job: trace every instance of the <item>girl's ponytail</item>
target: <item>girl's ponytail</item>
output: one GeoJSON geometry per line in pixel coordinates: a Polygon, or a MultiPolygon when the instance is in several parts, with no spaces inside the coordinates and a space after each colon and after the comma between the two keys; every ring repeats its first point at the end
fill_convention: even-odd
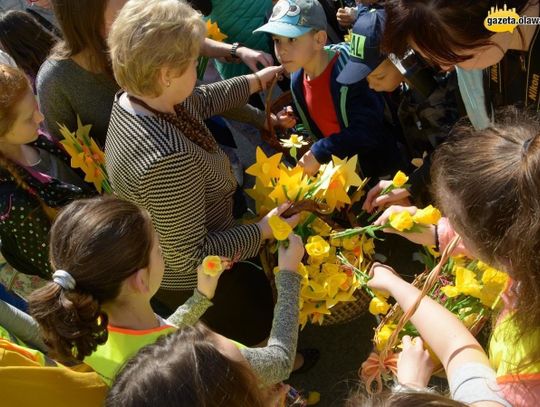
{"type": "Polygon", "coordinates": [[[154,233],[149,214],[134,204],[113,197],[101,196],[94,198],[72,202],[61,211],[51,229],[50,242],[50,258],[52,269],[57,270],[53,275],[53,281],[33,293],[29,300],[30,312],[40,325],[45,342],[59,356],[64,358],[82,360],[107,340],[108,317],[101,306],[116,299],[125,280],[136,271],[149,265],[154,233]]]}

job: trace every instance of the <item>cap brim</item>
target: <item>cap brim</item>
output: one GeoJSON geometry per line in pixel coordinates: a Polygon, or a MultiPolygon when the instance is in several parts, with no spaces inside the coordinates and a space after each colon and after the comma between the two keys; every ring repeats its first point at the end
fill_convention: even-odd
{"type": "Polygon", "coordinates": [[[262,32],[285,37],[290,38],[295,38],[303,35],[311,31],[313,29],[309,27],[304,27],[290,24],[277,21],[273,21],[266,24],[253,31],[255,33],[262,32]]]}
{"type": "Polygon", "coordinates": [[[337,80],[340,84],[349,85],[358,82],[366,78],[373,70],[367,65],[363,63],[353,61],[349,61],[339,75],[338,74],[337,80]]]}

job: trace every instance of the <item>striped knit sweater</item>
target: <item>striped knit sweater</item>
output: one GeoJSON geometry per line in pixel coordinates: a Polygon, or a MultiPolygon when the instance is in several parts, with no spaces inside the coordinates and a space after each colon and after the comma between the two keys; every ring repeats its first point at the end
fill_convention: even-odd
{"type": "MultiPolygon", "coordinates": [[[[214,153],[209,153],[188,139],[171,123],[153,116],[137,115],[124,109],[119,103],[117,94],[113,107],[105,146],[106,164],[113,187],[118,195],[147,209],[159,235],[166,266],[165,273],[161,287],[170,290],[187,290],[196,287],[197,278],[196,267],[206,255],[217,255],[242,259],[253,257],[257,254],[261,244],[261,234],[257,225],[236,225],[232,215],[233,195],[237,186],[229,161],[221,149],[214,153]]],[[[245,76],[209,85],[196,87],[193,94],[182,104],[200,121],[227,110],[246,104],[249,96],[249,84],[245,76]]]]}

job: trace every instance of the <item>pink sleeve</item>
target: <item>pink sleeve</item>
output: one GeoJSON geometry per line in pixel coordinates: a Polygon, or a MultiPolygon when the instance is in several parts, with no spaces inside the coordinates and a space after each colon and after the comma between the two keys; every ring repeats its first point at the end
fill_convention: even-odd
{"type": "MultiPolygon", "coordinates": [[[[440,252],[444,251],[444,250],[452,240],[457,234],[454,230],[448,219],[449,218],[442,217],[439,221],[437,225],[437,232],[440,252]]],[[[452,253],[452,255],[463,255],[467,257],[472,258],[470,251],[465,247],[462,240],[452,253]]]]}

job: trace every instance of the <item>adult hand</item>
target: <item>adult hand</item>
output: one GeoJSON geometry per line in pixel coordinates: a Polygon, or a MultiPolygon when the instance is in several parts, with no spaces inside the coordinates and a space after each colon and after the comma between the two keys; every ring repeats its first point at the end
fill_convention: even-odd
{"type": "MultiPolygon", "coordinates": [[[[257,223],[260,229],[263,240],[272,238],[273,234],[269,224],[269,219],[273,216],[279,216],[289,208],[291,204],[289,201],[273,209],[266,215],[257,223]]],[[[297,225],[300,219],[300,214],[296,214],[288,218],[281,218],[286,222],[293,228],[297,225]]]]}
{"type": "Polygon", "coordinates": [[[363,210],[370,213],[377,207],[381,207],[392,204],[401,204],[408,207],[410,203],[408,198],[410,194],[408,190],[401,188],[397,188],[384,195],[379,196],[381,192],[391,185],[392,185],[392,181],[381,181],[369,191],[362,207],[363,210]]]}
{"type": "Polygon", "coordinates": [[[278,269],[283,270],[298,271],[299,265],[304,255],[304,245],[302,240],[297,234],[291,233],[288,238],[288,247],[285,249],[285,245],[281,244],[279,248],[278,257],[278,269]]]}
{"type": "Polygon", "coordinates": [[[232,266],[230,259],[224,257],[220,257],[222,262],[223,270],[218,273],[214,276],[206,274],[203,269],[202,265],[199,266],[197,270],[197,276],[198,280],[197,289],[200,293],[206,296],[210,300],[214,297],[218,282],[221,275],[225,270],[229,270],[232,266]]]}
{"type": "MultiPolygon", "coordinates": [[[[436,234],[435,225],[422,225],[422,230],[419,232],[401,232],[393,228],[386,228],[382,230],[387,233],[397,234],[405,238],[414,243],[426,246],[434,246],[436,242],[435,232],[436,234]]],[[[415,214],[418,208],[414,206],[408,206],[392,205],[384,211],[374,223],[377,226],[381,226],[388,223],[391,214],[406,211],[413,215],[415,214]]]]}
{"type": "Polygon", "coordinates": [[[431,359],[428,351],[424,349],[422,338],[418,337],[413,339],[409,336],[404,336],[402,341],[404,350],[400,353],[397,364],[397,377],[398,381],[401,385],[417,389],[423,389],[427,387],[434,368],[434,365],[431,359]]]}
{"type": "Polygon", "coordinates": [[[309,150],[304,154],[298,162],[298,166],[302,167],[305,174],[311,177],[317,173],[321,165],[317,160],[311,150],[309,150]]]}
{"type": "Polygon", "coordinates": [[[236,54],[242,61],[245,64],[254,72],[257,72],[259,69],[257,65],[258,63],[265,67],[273,66],[274,62],[273,57],[269,54],[262,51],[254,50],[247,47],[242,46],[237,49],[236,54]]]}
{"type": "Polygon", "coordinates": [[[276,76],[281,74],[284,69],[280,66],[270,66],[259,71],[253,74],[248,75],[247,77],[250,82],[250,89],[251,93],[267,90],[269,86],[276,76]],[[262,86],[262,89],[259,87],[262,86]]]}

